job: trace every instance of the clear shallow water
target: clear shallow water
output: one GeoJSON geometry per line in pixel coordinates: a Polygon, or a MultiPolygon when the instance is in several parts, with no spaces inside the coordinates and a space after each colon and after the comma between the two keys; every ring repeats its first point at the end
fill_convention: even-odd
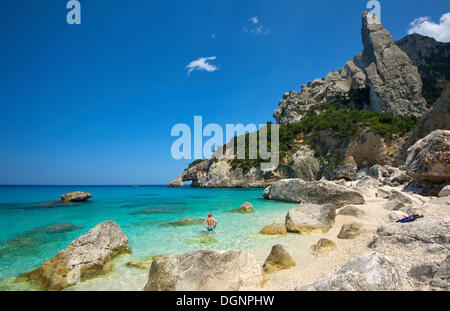
{"type": "MultiPolygon", "coordinates": [[[[274,221],[283,222],[285,213],[296,204],[262,201],[262,189],[202,189],[188,188],[176,189],[159,186],[75,186],[0,186],[0,288],[11,289],[10,279],[22,273],[33,270],[65,248],[72,241],[100,222],[110,220],[117,222],[128,237],[132,254],[119,259],[114,265],[116,274],[133,275],[138,273],[142,278],[147,272],[123,267],[127,261],[145,261],[150,256],[161,254],[174,254],[196,249],[235,250],[251,250],[264,245],[269,248],[277,238],[258,235],[259,229],[274,221]],[[216,234],[212,236],[218,241],[212,244],[202,243],[202,236],[206,233],[202,225],[177,227],[165,226],[164,224],[186,218],[205,218],[208,212],[213,212],[219,223],[216,234]],[[93,199],[85,203],[60,205],[50,201],[58,200],[60,195],[72,191],[86,191],[92,193],[93,199]],[[230,210],[239,208],[246,201],[253,204],[255,212],[251,214],[230,213],[230,210]],[[59,223],[67,223],[75,226],[59,228],[47,227],[59,223]]],[[[102,279],[93,282],[95,289],[102,289],[102,279]]],[[[123,288],[128,289],[125,278],[123,288]]]]}

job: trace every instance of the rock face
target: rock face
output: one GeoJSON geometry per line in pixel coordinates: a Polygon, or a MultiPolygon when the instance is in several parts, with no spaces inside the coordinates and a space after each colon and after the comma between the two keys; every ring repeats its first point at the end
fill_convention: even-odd
{"type": "Polygon", "coordinates": [[[292,209],[287,213],[285,222],[287,231],[301,234],[316,233],[325,233],[330,230],[334,223],[336,214],[336,210],[334,206],[330,204],[324,205],[302,204],[297,207],[292,209]]]}
{"type": "Polygon", "coordinates": [[[337,237],[340,239],[354,239],[360,235],[360,231],[362,227],[361,225],[356,223],[351,223],[353,224],[344,224],[341,229],[337,237]]]}
{"type": "Polygon", "coordinates": [[[438,129],[443,130],[450,130],[450,83],[441,83],[441,86],[444,90],[441,95],[439,99],[434,103],[431,109],[425,114],[421,118],[418,123],[409,135],[407,140],[405,143],[406,150],[412,145],[419,140],[423,138],[433,131],[438,129]]]}
{"type": "Polygon", "coordinates": [[[315,256],[320,256],[332,251],[336,250],[337,248],[336,244],[332,241],[327,239],[322,238],[324,239],[321,239],[315,244],[310,248],[315,256]]]}
{"type": "Polygon", "coordinates": [[[243,287],[248,287],[260,286],[264,278],[262,267],[254,256],[248,253],[240,251],[229,251],[225,252],[215,251],[198,250],[182,254],[169,256],[153,261],[150,270],[146,290],[153,291],[236,291],[243,287]]]}
{"type": "Polygon", "coordinates": [[[285,224],[278,223],[274,223],[264,227],[260,232],[260,234],[269,235],[285,235],[287,234],[287,230],[286,229],[285,224]]]}
{"type": "Polygon", "coordinates": [[[263,266],[264,271],[267,273],[274,273],[283,270],[288,269],[296,265],[295,261],[289,253],[279,244],[278,244],[274,246],[273,245],[272,249],[263,266]]]}
{"type": "Polygon", "coordinates": [[[183,186],[183,181],[181,176],[178,177],[168,184],[168,187],[171,188],[182,188],[183,186]]]}
{"type": "Polygon", "coordinates": [[[73,241],[68,247],[40,266],[37,270],[27,273],[21,276],[33,282],[38,283],[42,288],[52,290],[60,290],[81,280],[93,277],[110,271],[111,267],[111,259],[119,254],[130,252],[127,238],[117,223],[110,221],[105,221],[92,228],[89,232],[73,241]]]}
{"type": "Polygon", "coordinates": [[[437,85],[439,81],[446,81],[450,80],[448,69],[448,65],[450,53],[450,43],[439,42],[432,38],[417,34],[413,34],[405,37],[397,42],[397,44],[410,58],[414,66],[418,67],[423,84],[423,94],[429,105],[433,104],[441,94],[441,93],[437,85]]]}
{"type": "Polygon", "coordinates": [[[410,269],[408,273],[409,276],[421,282],[426,283],[434,290],[450,290],[450,254],[444,261],[440,262],[433,262],[421,264],[410,269]]]}
{"type": "Polygon", "coordinates": [[[300,146],[299,150],[288,158],[288,162],[291,163],[289,166],[292,171],[292,178],[299,178],[306,181],[316,181],[320,174],[320,164],[318,160],[314,157],[314,153],[309,146],[300,146]]]}
{"type": "Polygon", "coordinates": [[[370,252],[364,254],[343,266],[341,269],[336,272],[319,279],[313,283],[302,287],[299,287],[295,290],[302,291],[398,291],[403,289],[399,273],[392,263],[385,257],[378,253],[370,252]]]}
{"type": "Polygon", "coordinates": [[[371,101],[370,106],[371,110],[379,112],[386,112],[393,115],[414,115],[419,116],[426,112],[426,103],[421,94],[422,90],[422,82],[417,69],[412,63],[407,54],[400,49],[395,43],[389,32],[384,29],[381,23],[374,23],[369,21],[371,14],[364,14],[363,18],[362,37],[364,48],[363,52],[361,56],[361,60],[364,65],[368,83],[371,89],[370,95],[371,101]]]}
{"type": "Polygon", "coordinates": [[[291,202],[301,203],[324,204],[331,204],[338,208],[348,205],[355,204],[364,204],[365,200],[361,194],[354,190],[349,189],[343,186],[337,185],[332,182],[320,181],[310,182],[306,182],[300,179],[287,179],[272,184],[264,190],[263,197],[266,199],[271,200],[291,202]]]}
{"type": "Polygon", "coordinates": [[[412,63],[407,54],[398,47],[389,32],[369,13],[364,13],[362,19],[362,40],[364,48],[362,52],[355,56],[352,60],[348,61],[344,68],[329,74],[323,79],[317,79],[302,86],[302,93],[292,92],[285,93],[279,104],[279,109],[274,112],[274,117],[280,125],[300,121],[310,108],[321,103],[330,103],[338,101],[350,101],[349,105],[371,111],[384,112],[394,115],[412,115],[419,116],[426,112],[426,103],[421,94],[422,90],[422,82],[418,70],[412,63]]]}
{"type": "Polygon", "coordinates": [[[424,138],[416,142],[412,147],[407,150],[409,154],[406,163],[407,172],[413,179],[422,180],[438,183],[450,181],[450,131],[446,130],[436,130],[424,138]]]}
{"type": "Polygon", "coordinates": [[[69,193],[61,195],[61,200],[65,201],[78,202],[84,202],[93,197],[92,196],[90,193],[82,192],[71,192],[73,193],[69,193]]]}

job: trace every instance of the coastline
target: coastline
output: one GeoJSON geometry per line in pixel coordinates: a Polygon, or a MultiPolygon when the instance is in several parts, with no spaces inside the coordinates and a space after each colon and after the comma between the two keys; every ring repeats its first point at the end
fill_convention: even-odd
{"type": "MultiPolygon", "coordinates": [[[[365,189],[363,193],[367,204],[360,206],[367,214],[357,219],[351,216],[336,215],[335,225],[326,234],[311,234],[301,235],[289,232],[286,236],[265,236],[255,233],[259,238],[252,239],[252,247],[244,250],[256,256],[258,262],[263,263],[270,252],[270,245],[280,244],[291,254],[297,265],[289,269],[266,275],[268,279],[262,287],[249,287],[240,289],[246,291],[291,291],[298,287],[311,283],[324,276],[337,270],[350,261],[367,252],[373,251],[368,247],[374,238],[378,227],[394,221],[389,219],[390,211],[383,207],[389,200],[376,197],[377,189],[365,189]],[[336,243],[338,249],[317,257],[312,252],[310,247],[322,238],[329,239],[336,243]],[[338,239],[337,236],[343,225],[356,222],[361,224],[363,228],[360,235],[354,239],[338,239]]],[[[128,260],[123,256],[115,261],[115,271],[108,275],[100,278],[89,280],[67,289],[68,290],[130,290],[135,291],[143,290],[148,278],[148,270],[129,269],[125,274],[123,264],[128,260]]],[[[408,275],[408,271],[414,266],[427,262],[431,259],[442,261],[446,258],[446,253],[423,256],[419,249],[407,251],[397,246],[379,248],[376,251],[386,256],[398,268],[401,278],[404,292],[416,290],[418,285],[408,275]]],[[[280,210],[273,222],[283,222],[286,214],[280,210]]],[[[428,198],[423,197],[424,202],[430,202],[428,198]]]]}

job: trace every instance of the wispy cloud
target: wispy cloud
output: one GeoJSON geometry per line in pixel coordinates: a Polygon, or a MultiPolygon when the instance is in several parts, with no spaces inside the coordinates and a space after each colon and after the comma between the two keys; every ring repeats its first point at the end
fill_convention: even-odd
{"type": "Polygon", "coordinates": [[[244,26],[243,25],[243,30],[246,32],[257,34],[267,35],[268,34],[268,30],[262,25],[260,24],[258,16],[253,16],[255,17],[250,17],[248,20],[248,25],[244,26]]]}
{"type": "Polygon", "coordinates": [[[217,59],[216,58],[216,56],[211,56],[213,57],[207,57],[199,58],[195,60],[190,62],[186,67],[187,71],[188,76],[189,75],[194,71],[202,71],[213,72],[219,69],[218,68],[218,67],[214,65],[209,63],[208,61],[217,59]]]}
{"type": "Polygon", "coordinates": [[[252,17],[248,19],[248,20],[254,24],[258,24],[259,22],[258,17],[256,16],[254,17],[252,17]]]}
{"type": "Polygon", "coordinates": [[[434,23],[430,17],[421,17],[417,18],[412,22],[410,23],[408,33],[409,34],[417,33],[426,36],[432,37],[438,41],[445,42],[450,42],[450,12],[442,15],[440,19],[439,23],[434,23]]]}

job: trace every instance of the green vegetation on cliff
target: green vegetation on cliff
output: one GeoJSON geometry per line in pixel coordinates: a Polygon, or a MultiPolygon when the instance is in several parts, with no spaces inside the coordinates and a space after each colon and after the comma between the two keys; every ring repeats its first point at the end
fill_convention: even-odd
{"type": "MultiPolygon", "coordinates": [[[[413,116],[401,116],[397,117],[384,113],[370,112],[348,107],[339,103],[333,104],[323,104],[316,107],[305,116],[300,122],[288,124],[280,126],[279,136],[280,140],[280,163],[288,155],[292,154],[298,150],[301,144],[306,144],[311,145],[315,150],[314,145],[320,142],[319,132],[323,132],[345,141],[349,141],[356,138],[364,132],[371,132],[379,135],[388,141],[403,136],[411,130],[416,124],[418,120],[413,116]]],[[[235,168],[249,169],[258,166],[263,160],[259,158],[255,160],[243,159],[244,160],[237,159],[231,160],[230,164],[235,168]]],[[[246,155],[248,158],[248,142],[249,136],[247,133],[246,138],[246,155]]],[[[268,140],[270,143],[270,132],[269,130],[268,140]]],[[[237,142],[235,137],[235,147],[237,142]]]]}

